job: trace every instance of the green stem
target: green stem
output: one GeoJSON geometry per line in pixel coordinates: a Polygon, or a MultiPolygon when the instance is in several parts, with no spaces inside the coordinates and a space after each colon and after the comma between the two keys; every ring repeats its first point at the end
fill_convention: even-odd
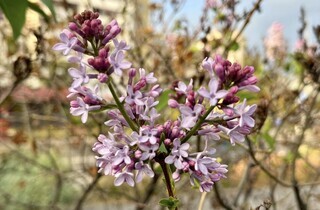
{"type": "Polygon", "coordinates": [[[196,133],[201,126],[203,122],[204,122],[206,118],[211,112],[214,108],[216,106],[210,106],[210,107],[203,116],[200,117],[200,118],[195,125],[187,134],[181,141],[183,143],[184,143],[189,140],[190,137],[196,133]]]}
{"type": "Polygon", "coordinates": [[[89,41],[89,42],[91,45],[94,52],[94,55],[97,56],[98,54],[97,46],[95,45],[93,40],[89,41]]]}
{"type": "Polygon", "coordinates": [[[118,97],[112,84],[111,78],[110,77],[108,84],[108,86],[113,97],[116,103],[119,110],[129,125],[132,130],[138,132],[138,127],[132,120],[129,116],[124,108],[123,104],[120,102],[118,97]]]}
{"type": "MultiPolygon", "coordinates": [[[[172,178],[172,175],[171,170],[169,165],[164,162],[164,158],[160,158],[158,162],[160,165],[164,174],[165,181],[167,190],[169,197],[176,198],[175,191],[174,182],[172,178]]],[[[177,206],[175,209],[176,210],[178,210],[177,206]]]]}

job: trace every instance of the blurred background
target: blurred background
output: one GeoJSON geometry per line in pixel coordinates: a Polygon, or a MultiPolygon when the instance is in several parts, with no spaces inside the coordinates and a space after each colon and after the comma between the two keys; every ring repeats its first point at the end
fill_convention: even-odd
{"type": "MultiPolygon", "coordinates": [[[[218,54],[243,66],[250,65],[255,67],[261,90],[258,94],[242,93],[241,98],[247,98],[249,104],[258,103],[258,109],[255,115],[256,127],[244,144],[233,147],[225,141],[217,142],[217,157],[229,166],[228,178],[214,185],[214,191],[206,195],[204,209],[300,209],[320,210],[320,200],[320,112],[320,53],[320,2],[311,0],[301,1],[287,1],[186,0],[5,0],[0,3],[0,193],[0,209],[9,210],[62,209],[88,209],[92,210],[113,209],[161,209],[157,202],[167,194],[159,171],[154,178],[145,180],[134,188],[124,185],[118,188],[113,185],[113,177],[100,176],[95,166],[95,154],[90,150],[98,135],[107,131],[103,123],[107,119],[102,113],[91,115],[85,126],[80,119],[69,114],[68,88],[72,81],[66,70],[72,65],[62,56],[51,49],[59,40],[59,34],[72,20],[74,15],[86,9],[98,11],[105,25],[115,18],[122,29],[121,37],[132,47],[126,57],[134,66],[155,72],[163,88],[170,88],[175,81],[180,80],[187,82],[192,78],[199,87],[205,79],[200,65],[204,58],[218,54]]],[[[189,179],[185,176],[177,185],[177,192],[182,204],[181,209],[197,209],[201,196],[198,190],[190,188],[189,179]]],[[[202,143],[194,139],[194,146],[202,143]]]]}

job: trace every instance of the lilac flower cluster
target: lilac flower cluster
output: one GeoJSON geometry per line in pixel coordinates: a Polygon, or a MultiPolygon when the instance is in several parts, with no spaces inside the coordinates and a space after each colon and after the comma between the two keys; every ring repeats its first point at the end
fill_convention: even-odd
{"type": "Polygon", "coordinates": [[[213,184],[226,176],[228,166],[218,162],[214,156],[215,150],[212,146],[216,140],[220,140],[221,135],[228,136],[232,144],[243,142],[246,135],[250,133],[255,123],[252,117],[256,109],[256,105],[247,105],[245,99],[242,103],[238,103],[240,99],[236,94],[243,89],[255,92],[260,89],[256,86],[257,79],[253,74],[255,68],[248,66],[243,68],[238,64],[227,61],[218,56],[214,59],[208,58],[203,61],[202,66],[207,72],[210,79],[208,84],[197,89],[191,80],[188,85],[181,81],[174,86],[175,93],[168,102],[169,107],[179,110],[179,119],[170,119],[160,124],[159,120],[161,115],[157,110],[158,98],[162,92],[160,85],[156,84],[157,80],[153,73],[148,73],[142,68],[137,69],[131,68],[131,63],[125,60],[125,51],[130,49],[124,41],[119,41],[115,38],[121,30],[114,19],[105,28],[98,18],[98,14],[86,11],[75,16],[75,20],[60,35],[61,43],[56,44],[52,49],[60,51],[66,56],[71,52],[76,52],[68,58],[69,62],[78,64],[78,68],[71,67],[68,72],[73,79],[68,96],[71,100],[70,105],[70,113],[75,116],[80,116],[83,123],[87,121],[89,112],[98,110],[106,112],[108,118],[104,123],[109,129],[108,134],[100,134],[97,141],[91,149],[98,154],[96,158],[99,172],[116,177],[114,183],[117,187],[125,182],[131,186],[142,181],[143,176],[154,177],[155,163],[172,165],[175,170],[171,177],[175,181],[179,181],[181,174],[189,174],[191,184],[197,186],[202,193],[211,191],[213,184]],[[122,76],[125,69],[128,74],[125,94],[118,97],[113,80],[113,76],[122,76]],[[195,151],[189,140],[198,135],[202,136],[206,145],[203,151],[195,151]],[[115,100],[103,99],[99,86],[106,85],[115,100]],[[99,83],[92,89],[88,85],[93,79],[99,83]],[[87,72],[88,67],[92,73],[87,72]]]}

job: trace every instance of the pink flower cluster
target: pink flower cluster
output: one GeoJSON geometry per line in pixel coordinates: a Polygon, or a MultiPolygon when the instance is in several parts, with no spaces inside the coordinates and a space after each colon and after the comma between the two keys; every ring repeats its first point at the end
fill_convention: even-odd
{"type": "Polygon", "coordinates": [[[89,112],[98,110],[106,112],[108,117],[104,124],[109,128],[109,132],[105,134],[100,134],[97,141],[92,148],[97,154],[97,165],[99,172],[116,177],[114,183],[117,187],[125,182],[131,186],[141,181],[144,176],[154,177],[154,162],[172,165],[176,169],[172,175],[173,180],[179,181],[181,174],[189,174],[191,184],[197,186],[201,192],[211,190],[214,183],[226,177],[227,165],[219,163],[214,156],[215,150],[212,146],[219,139],[221,134],[229,136],[231,144],[243,142],[246,135],[250,133],[255,123],[252,117],[256,109],[256,105],[247,105],[245,99],[241,104],[237,95],[238,91],[247,90],[255,92],[260,89],[256,86],[257,79],[253,74],[255,68],[248,66],[243,68],[237,63],[232,63],[217,56],[213,59],[209,57],[203,61],[202,66],[207,72],[209,79],[208,83],[199,88],[194,87],[192,79],[188,85],[181,81],[174,86],[175,93],[168,102],[169,107],[179,110],[179,119],[170,119],[163,122],[158,122],[164,117],[157,111],[158,99],[162,91],[153,72],[149,73],[143,68],[136,69],[131,67],[131,63],[125,60],[125,52],[130,49],[124,41],[119,41],[115,38],[121,30],[115,20],[111,21],[107,26],[103,27],[97,13],[86,11],[76,16],[74,22],[69,24],[69,30],[65,29],[60,36],[62,42],[55,45],[54,50],[62,51],[64,55],[74,52],[68,59],[69,62],[78,64],[79,68],[71,68],[67,71],[73,79],[68,96],[71,100],[70,105],[70,113],[75,116],[80,116],[83,123],[87,121],[89,112]],[[127,70],[127,82],[124,94],[118,98],[113,81],[113,76],[123,76],[123,70],[127,70]],[[202,151],[196,151],[190,142],[191,138],[198,135],[202,136],[206,146],[202,151]],[[111,101],[103,97],[99,87],[103,85],[110,90],[114,100],[111,101]],[[91,88],[87,85],[93,80],[101,84],[91,88]],[[89,68],[92,73],[87,73],[87,68],[89,68]]]}
{"type": "Polygon", "coordinates": [[[287,47],[283,32],[283,25],[280,23],[276,22],[272,24],[268,30],[267,35],[264,40],[264,44],[266,51],[266,55],[268,59],[272,61],[276,60],[280,60],[284,57],[286,53],[287,47]]]}

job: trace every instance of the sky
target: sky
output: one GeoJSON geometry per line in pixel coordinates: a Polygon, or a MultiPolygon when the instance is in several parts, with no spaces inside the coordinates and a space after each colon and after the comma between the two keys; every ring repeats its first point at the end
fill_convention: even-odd
{"type": "MultiPolygon", "coordinates": [[[[266,34],[269,27],[273,22],[278,22],[284,25],[284,35],[287,40],[289,45],[289,49],[293,49],[294,44],[298,37],[297,29],[298,30],[300,26],[299,18],[301,5],[303,6],[306,12],[306,19],[308,26],[305,35],[306,39],[315,42],[311,26],[320,25],[320,0],[263,0],[261,7],[261,13],[255,13],[251,21],[244,32],[245,37],[247,38],[249,47],[261,47],[263,38],[266,34]]],[[[178,16],[187,18],[194,27],[199,22],[199,18],[204,6],[205,0],[187,0],[184,6],[178,16]]],[[[244,8],[251,9],[254,2],[254,0],[240,0],[239,11],[243,11],[244,8]]]]}

